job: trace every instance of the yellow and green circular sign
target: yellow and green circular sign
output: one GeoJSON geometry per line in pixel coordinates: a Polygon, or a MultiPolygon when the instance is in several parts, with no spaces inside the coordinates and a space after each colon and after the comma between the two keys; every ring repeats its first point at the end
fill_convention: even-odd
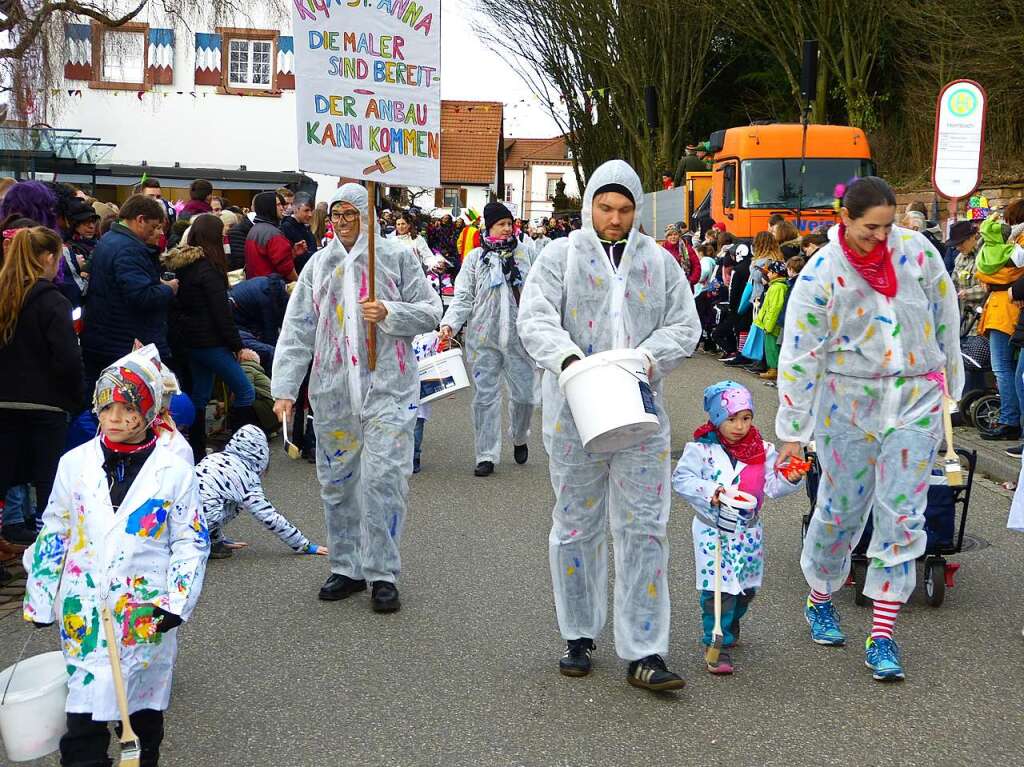
{"type": "Polygon", "coordinates": [[[978,108],[979,100],[976,95],[972,90],[965,88],[958,88],[950,93],[947,99],[947,106],[950,112],[957,117],[964,118],[969,116],[978,108]]]}

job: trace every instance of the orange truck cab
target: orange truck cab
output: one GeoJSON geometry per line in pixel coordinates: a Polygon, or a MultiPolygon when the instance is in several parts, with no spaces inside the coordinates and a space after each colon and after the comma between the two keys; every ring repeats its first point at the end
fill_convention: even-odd
{"type": "Polygon", "coordinates": [[[833,207],[835,187],[856,177],[875,174],[867,137],[861,129],[846,126],[812,125],[807,126],[805,172],[801,183],[801,149],[803,138],[803,126],[799,124],[765,124],[733,128],[712,133],[709,144],[714,157],[711,194],[711,214],[714,221],[724,223],[728,232],[741,239],[752,239],[757,233],[768,229],[768,219],[777,212],[796,224],[802,233],[836,222],[837,214],[833,207]]]}

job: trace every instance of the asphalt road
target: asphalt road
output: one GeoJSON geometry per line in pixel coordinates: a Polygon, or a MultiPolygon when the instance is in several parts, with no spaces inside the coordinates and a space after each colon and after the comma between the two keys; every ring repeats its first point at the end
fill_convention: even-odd
{"type": "MultiPolygon", "coordinates": [[[[861,642],[870,624],[869,608],[856,607],[848,590],[836,597],[850,641],[843,650],[812,645],[800,610],[806,588],[799,569],[800,517],[808,505],[802,493],[768,506],[765,518],[769,565],[765,585],[746,620],[732,678],[712,678],[703,668],[687,506],[673,500],[671,573],[673,622],[669,664],[689,681],[680,694],[653,695],[625,684],[625,663],[614,656],[610,627],[598,642],[595,673],[584,679],[564,679],[556,670],[562,647],[554,617],[546,545],[552,496],[537,418],[530,462],[522,468],[511,463],[510,448],[493,478],[474,479],[468,395],[437,405],[426,432],[424,472],[414,478],[403,544],[402,612],[384,617],[371,612],[366,594],[338,603],[319,603],[315,593],[329,572],[323,558],[295,556],[247,518],[231,523],[229,536],[252,544],[231,560],[210,562],[201,603],[182,638],[162,764],[196,767],[362,765],[546,765],[902,765],[1024,765],[1024,604],[1024,539],[1004,530],[1009,495],[987,482],[977,482],[967,531],[992,545],[962,554],[958,583],[940,609],[930,608],[917,593],[897,625],[909,679],[898,686],[876,684],[864,666],[861,642]]],[[[313,467],[286,459],[278,442],[266,485],[271,498],[317,542],[325,537],[313,467]]],[[[714,358],[698,355],[668,380],[668,400],[677,452],[703,417],[700,404],[703,386],[728,376],[714,358]]],[[[12,618],[0,621],[0,668],[13,662],[28,630],[12,618]]],[[[735,374],[754,388],[762,431],[771,434],[775,393],[743,372],[735,374]]]]}

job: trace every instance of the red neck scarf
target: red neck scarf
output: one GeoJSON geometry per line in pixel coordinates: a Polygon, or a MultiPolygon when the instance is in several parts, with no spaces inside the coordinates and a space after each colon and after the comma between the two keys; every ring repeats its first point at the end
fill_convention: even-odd
{"type": "Polygon", "coordinates": [[[756,427],[752,426],[744,438],[735,442],[728,441],[719,433],[717,427],[709,421],[694,432],[694,439],[699,442],[710,443],[718,443],[733,460],[742,462],[748,465],[754,465],[763,464],[766,459],[763,440],[756,427]]]}
{"type": "Polygon", "coordinates": [[[111,442],[106,435],[102,435],[102,445],[114,453],[123,454],[129,454],[136,453],[151,448],[156,444],[157,436],[152,432],[147,432],[143,439],[142,443],[135,444],[111,442]]]}
{"type": "Polygon", "coordinates": [[[862,256],[852,249],[847,242],[845,225],[840,222],[838,238],[844,254],[851,265],[873,290],[891,299],[896,295],[898,288],[897,278],[892,260],[892,255],[887,242],[878,243],[871,252],[862,256]]]}

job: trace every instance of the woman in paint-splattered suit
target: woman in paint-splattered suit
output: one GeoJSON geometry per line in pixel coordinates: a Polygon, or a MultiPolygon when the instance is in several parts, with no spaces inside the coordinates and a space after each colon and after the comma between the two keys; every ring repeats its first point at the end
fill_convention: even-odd
{"type": "Polygon", "coordinates": [[[114,619],[132,724],[142,743],[142,765],[156,765],[163,730],[163,712],[169,704],[173,666],[176,654],[176,626],[189,619],[201,591],[210,541],[201,510],[193,468],[158,440],[151,426],[161,408],[162,377],[156,363],[140,350],[120,359],[100,374],[94,401],[103,434],[62,457],[37,541],[24,555],[27,579],[23,618],[41,626],[59,620],[63,651],[70,675],[67,703],[68,731],[61,741],[62,765],[104,763],[109,735],[105,723],[120,718],[99,610],[106,604],[114,619]],[[112,423],[106,412],[120,408],[131,412],[112,423]]]}
{"type": "Polygon", "coordinates": [[[801,566],[811,589],[804,611],[815,643],[838,646],[846,642],[829,595],[844,584],[850,568],[850,553],[872,513],[874,530],[868,550],[870,561],[863,593],[875,601],[874,625],[867,643],[867,662],[878,680],[903,679],[899,650],[892,638],[896,615],[915,587],[915,560],[926,546],[924,518],[929,480],[942,428],[943,373],[953,400],[958,399],[964,382],[959,350],[957,295],[939,254],[921,234],[894,226],[895,196],[885,181],[871,176],[851,183],[842,197],[841,224],[829,231],[829,243],[814,254],[797,280],[789,301],[779,365],[777,436],[786,442],[780,450],[780,461],[796,453],[814,436],[822,471],[816,506],[804,543],[801,566]]]}

